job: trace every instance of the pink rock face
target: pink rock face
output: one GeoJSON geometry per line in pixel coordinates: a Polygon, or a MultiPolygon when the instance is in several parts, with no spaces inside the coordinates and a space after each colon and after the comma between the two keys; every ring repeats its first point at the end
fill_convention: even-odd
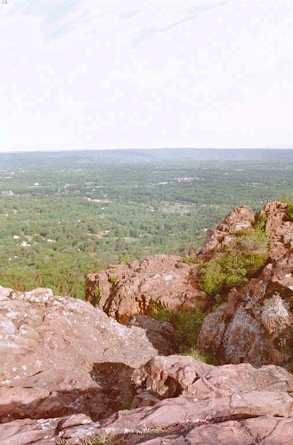
{"type": "Polygon", "coordinates": [[[289,373],[283,368],[272,365],[264,366],[261,368],[255,368],[249,364],[216,366],[210,365],[197,361],[190,357],[173,355],[168,357],[160,356],[155,357],[145,365],[133,372],[133,380],[138,388],[143,388],[151,393],[155,396],[162,398],[172,398],[180,395],[193,397],[197,400],[205,400],[208,398],[215,398],[228,397],[229,395],[253,392],[260,393],[264,392],[291,393],[293,390],[293,375],[289,373]]]}
{"type": "Polygon", "coordinates": [[[276,262],[289,252],[293,250],[293,222],[288,220],[288,206],[286,203],[278,202],[269,203],[264,207],[263,212],[267,216],[266,232],[270,240],[270,258],[276,262]]]}
{"type": "MultiPolygon", "coordinates": [[[[247,444],[257,443],[257,438],[263,438],[273,432],[269,421],[274,416],[278,416],[281,423],[287,425],[290,430],[273,437],[281,444],[286,444],[287,437],[293,438],[292,418],[293,414],[293,400],[290,395],[293,388],[293,376],[283,369],[271,365],[257,370],[248,364],[217,367],[198,362],[188,357],[171,356],[167,357],[155,357],[146,365],[134,372],[134,380],[137,386],[164,400],[151,407],[145,407],[134,410],[121,412],[104,421],[100,431],[118,436],[126,432],[132,432],[125,443],[130,445],[135,443],[156,444],[164,443],[171,444],[184,443],[187,437],[190,444],[247,444]],[[251,429],[246,430],[250,418],[254,420],[251,429]],[[138,441],[138,433],[145,438],[144,440],[138,441]]],[[[279,423],[273,422],[274,427],[279,423]]]]}
{"type": "Polygon", "coordinates": [[[171,323],[162,321],[156,320],[144,315],[137,315],[132,318],[128,324],[128,326],[135,326],[140,327],[145,330],[147,336],[160,355],[170,355],[176,353],[176,348],[175,329],[171,323]]]}
{"type": "Polygon", "coordinates": [[[123,323],[127,323],[132,316],[138,314],[146,314],[152,305],[158,304],[170,309],[179,309],[183,307],[204,309],[209,305],[210,301],[206,294],[200,290],[192,275],[192,267],[182,262],[182,257],[167,255],[162,255],[154,257],[149,257],[141,261],[135,261],[127,265],[123,265],[115,266],[103,272],[95,274],[88,274],[86,284],[86,299],[104,310],[107,314],[123,323]]]}
{"type": "Polygon", "coordinates": [[[67,435],[70,439],[70,443],[83,444],[87,437],[95,435],[98,426],[89,417],[81,414],[66,417],[34,420],[30,419],[18,420],[13,421],[4,424],[0,424],[1,445],[63,445],[69,442],[63,440],[60,436],[64,436],[67,435]]]}
{"type": "Polygon", "coordinates": [[[210,230],[209,232],[207,241],[201,249],[199,253],[200,257],[208,258],[214,256],[217,252],[221,251],[235,240],[235,236],[238,232],[252,228],[254,223],[256,219],[256,215],[253,210],[246,206],[242,206],[231,211],[231,212],[214,230],[210,230]]]}
{"type": "Polygon", "coordinates": [[[287,254],[280,259],[272,266],[267,268],[270,274],[272,273],[271,279],[273,283],[274,283],[288,289],[289,291],[293,291],[293,249],[290,249],[287,254]]]}
{"type": "MultiPolygon", "coordinates": [[[[293,249],[293,224],[288,217],[288,204],[276,201],[267,204],[262,210],[260,215],[266,218],[266,225],[265,229],[269,240],[269,255],[271,260],[277,261],[293,249]]],[[[211,257],[235,240],[235,234],[240,231],[251,229],[257,221],[257,215],[253,210],[246,206],[242,206],[233,210],[215,229],[210,231],[206,242],[199,253],[201,257],[207,258],[211,257]]]]}
{"type": "Polygon", "coordinates": [[[249,362],[257,366],[272,363],[286,366],[293,370],[293,307],[292,303],[293,291],[293,222],[288,219],[288,204],[273,202],[266,205],[260,214],[267,219],[265,228],[269,243],[269,257],[268,264],[253,278],[244,287],[232,289],[225,299],[225,303],[205,318],[197,343],[199,350],[204,353],[211,353],[217,356],[220,361],[226,363],[236,363],[249,362]]]}
{"type": "Polygon", "coordinates": [[[292,367],[293,351],[293,309],[292,305],[293,291],[293,255],[290,251],[287,256],[283,257],[276,263],[270,263],[257,278],[252,278],[247,285],[240,289],[234,289],[229,293],[227,302],[206,317],[203,323],[197,344],[200,351],[204,353],[209,352],[217,356],[220,361],[228,363],[236,363],[249,362],[257,366],[272,363],[292,367]]]}
{"type": "Polygon", "coordinates": [[[24,293],[15,292],[1,288],[0,293],[0,422],[21,418],[42,418],[62,416],[68,414],[81,412],[96,418],[105,416],[132,402],[132,386],[129,379],[133,369],[145,363],[157,352],[152,346],[142,329],[136,327],[128,328],[119,324],[91,305],[76,299],[55,297],[50,290],[40,289],[24,293]],[[111,387],[111,395],[106,396],[111,387]],[[129,391],[129,401],[125,395],[129,391]]]}
{"type": "MultiPolygon", "coordinates": [[[[1,445],[81,445],[89,443],[88,440],[97,438],[102,444],[109,437],[109,444],[125,445],[187,445],[240,445],[252,445],[260,443],[264,445],[291,445],[293,436],[293,422],[292,417],[286,418],[278,416],[264,416],[250,417],[237,420],[229,420],[217,421],[216,423],[204,421],[202,425],[186,424],[181,425],[177,423],[166,427],[159,426],[146,427],[143,432],[133,424],[130,432],[126,429],[121,433],[106,434],[101,432],[100,427],[85,416],[78,415],[69,417],[36,421],[32,420],[14,421],[8,424],[0,425],[1,445]]],[[[137,412],[131,411],[128,420],[134,422],[138,419],[137,412]]],[[[186,408],[191,408],[191,404],[186,402],[186,408]]],[[[184,401],[180,400],[182,406],[184,401]]]]}
{"type": "Polygon", "coordinates": [[[293,376],[283,369],[275,366],[268,366],[257,370],[248,364],[217,367],[204,364],[187,357],[178,356],[162,357],[158,356],[135,372],[134,380],[137,390],[147,391],[161,398],[153,406],[121,411],[100,422],[94,422],[88,417],[82,414],[60,418],[33,420],[18,420],[0,425],[1,445],[60,445],[81,445],[91,438],[99,439],[101,443],[106,439],[105,443],[127,445],[143,444],[148,445],[176,444],[205,445],[251,444],[262,443],[269,445],[287,445],[293,442],[293,400],[291,396],[293,388],[293,376]]]}

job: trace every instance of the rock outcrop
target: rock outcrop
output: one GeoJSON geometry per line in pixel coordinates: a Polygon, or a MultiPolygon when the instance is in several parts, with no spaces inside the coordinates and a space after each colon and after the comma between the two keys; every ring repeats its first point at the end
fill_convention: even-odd
{"type": "Polygon", "coordinates": [[[207,239],[204,245],[199,252],[199,256],[202,258],[210,258],[222,250],[234,241],[237,234],[242,231],[247,230],[252,228],[256,220],[256,215],[253,210],[246,206],[242,206],[232,210],[230,214],[213,230],[209,230],[207,239]]]}
{"type": "MultiPolygon", "coordinates": [[[[222,420],[218,418],[209,421],[207,420],[180,424],[180,417],[175,425],[162,426],[158,425],[159,417],[153,419],[159,411],[159,407],[152,412],[144,410],[125,412],[121,420],[121,425],[115,427],[115,433],[109,434],[101,433],[99,426],[86,416],[80,415],[54,419],[36,421],[32,420],[15,421],[5,425],[0,425],[1,445],[89,445],[93,444],[104,445],[248,445],[260,444],[265,445],[291,445],[293,436],[293,422],[292,417],[276,415],[255,415],[252,409],[247,415],[237,415],[235,420],[222,420]],[[145,421],[140,420],[145,413],[145,421]]],[[[186,415],[186,420],[191,417],[194,412],[199,407],[182,398],[178,403],[181,414],[186,415]]],[[[176,409],[172,400],[160,403],[160,415],[169,410],[173,422],[176,409]]],[[[198,415],[204,413],[202,407],[198,415]]],[[[270,410],[274,412],[272,405],[270,410]]]]}
{"type": "Polygon", "coordinates": [[[152,344],[159,353],[161,355],[170,355],[176,353],[176,344],[175,331],[174,327],[171,323],[167,322],[160,321],[144,315],[134,315],[128,324],[129,327],[134,326],[140,327],[145,330],[146,335],[152,344]]]}
{"type": "Polygon", "coordinates": [[[285,366],[292,370],[293,364],[293,221],[289,220],[287,210],[287,204],[276,202],[266,204],[261,213],[265,226],[269,247],[269,256],[267,265],[243,287],[230,290],[224,303],[205,318],[198,340],[197,346],[201,352],[213,353],[221,362],[232,363],[250,362],[256,366],[272,363],[285,366]]]}
{"type": "Polygon", "coordinates": [[[77,413],[84,413],[96,419],[106,416],[130,404],[133,397],[133,387],[129,379],[133,370],[145,363],[157,353],[146,336],[144,330],[136,327],[128,328],[107,317],[102,311],[85,302],[76,299],[55,297],[49,289],[37,289],[31,292],[22,293],[0,288],[0,422],[6,422],[13,419],[57,417],[77,413]]]}
{"type": "Polygon", "coordinates": [[[273,365],[264,366],[260,368],[256,368],[249,364],[215,366],[194,360],[192,357],[172,355],[174,356],[157,356],[152,359],[145,365],[133,372],[133,380],[138,390],[147,391],[159,399],[174,398],[181,396],[194,398],[197,400],[215,399],[224,397],[228,397],[233,394],[245,394],[253,391],[258,392],[283,392],[293,395],[293,375],[284,369],[273,365]]]}
{"type": "Polygon", "coordinates": [[[271,202],[266,205],[262,211],[262,214],[267,218],[266,225],[266,233],[269,238],[270,242],[270,257],[272,261],[279,261],[283,257],[290,251],[293,252],[293,221],[288,220],[288,204],[281,202],[271,202]]]}
{"type": "MultiPolygon", "coordinates": [[[[108,315],[125,324],[134,316],[149,315],[151,308],[157,305],[169,309],[199,309],[208,313],[214,299],[205,292],[210,292],[208,286],[201,286],[201,265],[218,258],[228,252],[230,257],[242,250],[241,267],[245,264],[245,248],[251,262],[256,257],[256,267],[250,265],[247,274],[241,285],[233,288],[226,286],[227,279],[219,291],[223,304],[206,316],[196,347],[204,354],[212,354],[222,363],[241,363],[247,361],[257,366],[272,363],[289,367],[293,367],[293,330],[292,326],[293,312],[292,296],[293,292],[293,221],[288,217],[288,204],[280,202],[270,202],[258,213],[246,206],[242,206],[233,210],[215,229],[210,231],[206,242],[195,259],[194,264],[186,264],[181,257],[164,255],[153,257],[149,257],[142,261],[135,261],[127,265],[114,266],[101,273],[94,273],[87,276],[86,299],[104,310],[108,315]]],[[[154,334],[153,330],[153,338],[156,342],[164,337],[154,334]]],[[[237,260],[233,263],[230,258],[229,267],[234,263],[237,268],[237,260]]],[[[173,349],[166,346],[164,351],[173,349]]],[[[236,282],[240,275],[235,274],[236,282]]]]}
{"type": "Polygon", "coordinates": [[[182,257],[170,255],[162,255],[146,258],[142,261],[135,261],[126,265],[114,266],[101,273],[94,273],[88,274],[86,282],[86,300],[105,311],[110,316],[121,322],[126,324],[132,316],[139,314],[147,314],[154,305],[160,305],[169,309],[192,308],[206,309],[210,303],[210,299],[199,287],[193,276],[191,266],[183,262],[182,257]]]}
{"type": "Polygon", "coordinates": [[[197,344],[200,351],[213,353],[220,361],[228,363],[237,363],[248,362],[258,366],[272,363],[292,367],[293,351],[293,309],[292,305],[293,297],[293,279],[292,275],[293,265],[293,254],[291,253],[281,261],[283,266],[280,270],[280,264],[276,268],[271,264],[267,265],[260,277],[251,280],[247,285],[240,289],[232,289],[228,295],[227,301],[205,318],[199,336],[197,344]]]}
{"type": "Polygon", "coordinates": [[[226,445],[231,444],[248,445],[260,443],[266,445],[287,445],[293,442],[293,376],[281,368],[272,365],[257,370],[248,364],[217,367],[204,364],[187,357],[170,356],[155,358],[134,373],[133,379],[137,390],[149,391],[159,399],[151,406],[145,406],[135,409],[121,411],[99,422],[95,422],[87,416],[81,414],[62,418],[43,420],[19,420],[0,425],[1,445],[40,445],[59,444],[78,445],[92,438],[99,438],[100,442],[110,445],[133,445],[137,444],[154,445],[173,445],[177,444],[204,445],[226,445]]]}

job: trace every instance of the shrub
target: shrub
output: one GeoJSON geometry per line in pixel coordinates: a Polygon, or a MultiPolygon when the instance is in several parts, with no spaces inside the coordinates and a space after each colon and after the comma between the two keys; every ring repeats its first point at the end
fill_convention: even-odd
{"type": "Polygon", "coordinates": [[[266,228],[267,221],[267,217],[265,213],[264,212],[260,212],[257,217],[256,223],[255,227],[256,231],[264,233],[266,228]]]}
{"type": "Polygon", "coordinates": [[[96,307],[99,303],[101,299],[101,292],[99,287],[98,285],[92,293],[91,298],[91,304],[96,307]]]}
{"type": "Polygon", "coordinates": [[[196,256],[187,255],[182,258],[182,262],[189,265],[194,265],[198,263],[198,260],[196,256]]]}
{"type": "Polygon", "coordinates": [[[119,280],[117,276],[114,274],[110,276],[109,281],[113,286],[116,286],[117,285],[119,280]]]}
{"type": "Polygon", "coordinates": [[[218,294],[224,286],[231,287],[240,285],[244,283],[246,279],[247,271],[244,264],[242,256],[230,254],[226,253],[216,258],[211,260],[204,265],[201,270],[201,286],[204,291],[211,295],[218,294]]]}
{"type": "Polygon", "coordinates": [[[248,277],[254,274],[265,265],[268,257],[268,243],[265,233],[259,229],[238,233],[234,242],[231,246],[225,248],[217,257],[213,258],[202,265],[200,269],[200,285],[204,291],[211,295],[219,294],[225,288],[229,288],[242,285],[246,282],[248,277]]]}
{"type": "Polygon", "coordinates": [[[109,438],[104,435],[100,435],[96,437],[88,440],[82,443],[84,444],[81,445],[110,445],[110,443],[109,438]]]}
{"type": "Polygon", "coordinates": [[[151,316],[156,319],[162,321],[167,321],[171,323],[174,327],[175,331],[175,337],[176,349],[181,353],[185,353],[189,351],[193,348],[196,343],[197,337],[199,333],[204,317],[204,315],[198,310],[189,310],[185,309],[177,310],[171,310],[158,305],[151,310],[151,316]]]}
{"type": "Polygon", "coordinates": [[[288,215],[290,220],[293,221],[293,201],[289,201],[291,202],[288,202],[288,215]]]}
{"type": "Polygon", "coordinates": [[[211,294],[215,294],[219,292],[223,286],[224,281],[225,283],[226,276],[221,266],[219,259],[214,259],[216,260],[211,260],[204,265],[201,269],[201,279],[200,283],[202,288],[206,293],[211,294]]]}

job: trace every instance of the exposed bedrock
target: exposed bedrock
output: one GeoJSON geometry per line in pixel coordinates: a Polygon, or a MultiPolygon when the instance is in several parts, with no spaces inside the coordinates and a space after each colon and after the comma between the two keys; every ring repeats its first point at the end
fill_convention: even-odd
{"type": "Polygon", "coordinates": [[[135,261],[125,265],[114,266],[101,273],[92,273],[87,275],[86,286],[86,299],[95,305],[101,308],[110,316],[123,323],[127,323],[132,316],[139,314],[148,314],[152,307],[158,305],[170,309],[179,309],[184,308],[205,310],[211,304],[211,299],[200,288],[193,274],[193,267],[183,262],[181,257],[173,255],[159,255],[152,257],[148,257],[141,261],[135,261]]]}
{"type": "Polygon", "coordinates": [[[137,327],[128,328],[107,317],[101,310],[95,308],[89,304],[76,299],[55,297],[49,289],[37,289],[31,292],[22,293],[2,288],[0,294],[0,422],[22,418],[39,418],[56,417],[76,413],[84,413],[95,419],[101,418],[129,405],[133,397],[133,390],[130,379],[133,369],[141,366],[157,353],[146,336],[145,331],[137,327]]]}
{"type": "MultiPolygon", "coordinates": [[[[287,204],[276,202],[266,204],[260,215],[263,219],[268,240],[269,255],[267,263],[264,268],[247,282],[244,286],[232,289],[224,296],[222,304],[205,318],[198,340],[197,346],[201,352],[212,353],[222,362],[231,363],[249,362],[257,366],[272,363],[285,366],[292,370],[293,362],[293,221],[288,217],[287,204]]],[[[214,235],[210,235],[212,240],[214,235]]]]}
{"type": "Polygon", "coordinates": [[[133,378],[136,390],[151,393],[155,400],[152,406],[144,406],[134,409],[120,411],[97,423],[84,414],[44,420],[18,420],[0,425],[1,445],[58,444],[68,444],[75,445],[85,443],[86,439],[99,438],[100,443],[122,445],[144,444],[225,445],[229,444],[250,445],[258,443],[265,445],[288,445],[293,440],[293,377],[285,370],[272,365],[257,369],[248,364],[217,367],[204,364],[187,357],[174,356],[164,357],[158,356],[135,372],[133,378]]]}

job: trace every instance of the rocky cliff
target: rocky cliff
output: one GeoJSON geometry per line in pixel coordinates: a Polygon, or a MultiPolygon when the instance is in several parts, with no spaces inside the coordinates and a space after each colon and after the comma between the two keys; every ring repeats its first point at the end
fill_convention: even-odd
{"type": "MultiPolygon", "coordinates": [[[[221,362],[232,363],[248,362],[256,366],[273,363],[286,366],[292,370],[293,349],[293,222],[289,217],[286,203],[273,202],[266,205],[258,217],[262,221],[268,244],[268,255],[264,266],[242,286],[229,289],[223,294],[223,303],[205,318],[198,341],[198,348],[203,352],[212,352],[221,362]]],[[[206,255],[210,255],[224,243],[230,236],[232,225],[226,222],[224,232],[221,226],[211,233],[210,237],[202,252],[206,255]]]]}
{"type": "Polygon", "coordinates": [[[258,214],[247,207],[236,208],[209,234],[206,243],[193,258],[163,255],[110,268],[104,272],[88,274],[86,285],[87,302],[56,296],[49,289],[36,289],[30,292],[20,292],[0,287],[0,445],[78,445],[176,445],[288,445],[293,443],[293,377],[291,373],[293,357],[292,303],[293,299],[293,225],[286,203],[268,203],[258,214]],[[196,360],[199,351],[222,365],[216,366],[196,360]],[[186,343],[193,345],[192,356],[174,355],[178,352],[185,352],[186,343]]]}
{"type": "Polygon", "coordinates": [[[259,213],[245,206],[235,209],[213,230],[208,233],[207,241],[195,256],[187,261],[182,257],[164,255],[113,267],[101,273],[92,273],[87,276],[86,287],[86,299],[102,309],[109,315],[124,324],[137,314],[151,314],[154,307],[162,307],[168,310],[198,310],[206,315],[199,337],[195,346],[200,352],[214,356],[221,363],[239,363],[248,362],[257,366],[273,363],[291,368],[293,357],[293,331],[292,327],[293,289],[293,222],[288,213],[288,204],[280,202],[267,203],[259,213]]]}

